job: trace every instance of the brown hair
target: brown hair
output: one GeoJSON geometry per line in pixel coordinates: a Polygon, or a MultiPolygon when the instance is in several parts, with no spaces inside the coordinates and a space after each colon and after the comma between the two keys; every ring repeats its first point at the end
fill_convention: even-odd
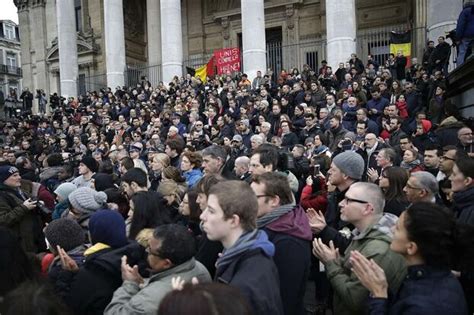
{"type": "Polygon", "coordinates": [[[293,203],[294,199],[287,177],[281,174],[273,172],[270,172],[255,176],[252,181],[257,184],[265,184],[265,192],[266,198],[271,197],[278,196],[280,200],[280,205],[284,205],[293,203]]]}
{"type": "Polygon", "coordinates": [[[217,197],[220,206],[223,211],[225,219],[230,219],[233,215],[237,215],[240,219],[241,227],[246,231],[250,231],[256,229],[256,223],[258,208],[258,203],[257,198],[253,191],[247,183],[242,181],[233,180],[231,181],[225,181],[211,187],[209,194],[217,197]]]}
{"type": "Polygon", "coordinates": [[[186,157],[189,161],[192,166],[193,164],[193,169],[200,168],[202,164],[202,158],[201,154],[197,152],[185,151],[184,153],[183,151],[182,157],[186,157]]]}

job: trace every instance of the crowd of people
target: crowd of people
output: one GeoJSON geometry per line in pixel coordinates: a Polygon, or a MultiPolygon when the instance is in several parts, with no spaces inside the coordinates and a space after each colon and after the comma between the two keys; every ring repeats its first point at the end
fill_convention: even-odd
{"type": "Polygon", "coordinates": [[[334,72],[324,60],[318,70],[308,66],[279,73],[259,72],[251,82],[245,74],[229,74],[201,80],[188,75],[154,87],[144,76],[137,86],[91,91],[76,98],[63,99],[56,96],[48,114],[32,115],[28,104],[18,117],[14,114],[1,123],[0,176],[0,308],[1,314],[237,314],[324,314],[330,310],[335,314],[472,314],[474,310],[474,149],[472,128],[446,96],[444,65],[431,57],[406,68],[407,60],[400,51],[381,66],[370,56],[366,65],[354,54],[334,72]]]}

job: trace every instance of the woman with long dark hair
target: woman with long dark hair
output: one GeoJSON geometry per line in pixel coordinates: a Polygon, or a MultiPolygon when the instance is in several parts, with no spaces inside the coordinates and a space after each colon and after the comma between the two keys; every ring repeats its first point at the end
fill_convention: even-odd
{"type": "MultiPolygon", "coordinates": [[[[455,315],[468,314],[468,309],[461,285],[451,270],[458,268],[462,270],[472,269],[474,253],[474,226],[459,225],[451,211],[446,208],[430,203],[413,203],[400,217],[393,231],[394,235],[390,246],[391,250],[400,254],[405,258],[408,268],[408,273],[398,292],[393,299],[388,299],[388,286],[384,271],[372,260],[367,259],[357,251],[352,251],[350,260],[354,272],[364,287],[370,291],[369,306],[369,314],[419,314],[442,315],[446,314],[455,315]]],[[[465,296],[470,300],[473,296],[465,296]]]]}
{"type": "Polygon", "coordinates": [[[146,247],[148,246],[147,242],[149,237],[151,237],[154,229],[158,226],[171,223],[168,212],[162,206],[163,202],[157,193],[139,192],[134,194],[130,201],[130,206],[131,220],[129,233],[128,237],[135,240],[143,246],[146,247]]]}
{"type": "Polygon", "coordinates": [[[385,197],[386,204],[385,202],[384,212],[392,213],[398,216],[405,210],[409,203],[403,190],[409,178],[409,174],[407,170],[403,168],[399,167],[388,167],[383,170],[379,179],[379,187],[383,190],[385,197]]]}

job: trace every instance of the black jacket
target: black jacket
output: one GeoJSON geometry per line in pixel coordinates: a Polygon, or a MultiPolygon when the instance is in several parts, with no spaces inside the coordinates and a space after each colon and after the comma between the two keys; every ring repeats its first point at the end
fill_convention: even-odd
{"type": "Polygon", "coordinates": [[[304,305],[304,298],[306,287],[306,283],[309,273],[311,261],[311,242],[285,233],[277,232],[265,228],[263,229],[268,235],[269,239],[275,246],[275,255],[273,258],[278,270],[280,281],[280,292],[284,310],[284,314],[291,315],[305,314],[304,305]]]}
{"type": "Polygon", "coordinates": [[[454,315],[461,315],[468,314],[461,287],[457,279],[452,275],[450,270],[441,270],[423,265],[408,267],[408,273],[406,279],[402,284],[397,295],[390,301],[386,299],[369,298],[370,315],[388,314],[419,315],[423,314],[438,315],[443,315],[447,314],[454,315]]]}
{"type": "Polygon", "coordinates": [[[65,299],[66,304],[73,310],[75,314],[103,314],[106,307],[110,302],[113,296],[114,291],[122,285],[121,268],[121,257],[126,254],[128,264],[132,266],[137,264],[144,275],[146,266],[146,254],[144,248],[134,241],[125,246],[117,249],[105,249],[86,257],[86,261],[75,277],[69,293],[65,299]]]}
{"type": "Polygon", "coordinates": [[[245,252],[229,264],[217,269],[215,279],[219,282],[231,285],[238,288],[246,299],[256,315],[276,315],[283,314],[283,309],[280,296],[278,272],[276,267],[272,259],[264,254],[262,249],[257,248],[245,252]]]}

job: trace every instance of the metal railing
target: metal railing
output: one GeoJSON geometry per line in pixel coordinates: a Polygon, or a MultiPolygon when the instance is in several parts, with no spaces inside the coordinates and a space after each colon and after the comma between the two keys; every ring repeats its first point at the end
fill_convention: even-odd
{"type": "Polygon", "coordinates": [[[12,66],[3,64],[0,64],[0,74],[8,74],[22,77],[22,71],[21,67],[12,66]]]}
{"type": "MultiPolygon", "coordinates": [[[[320,66],[320,62],[326,58],[326,41],[323,37],[317,39],[303,40],[296,44],[288,45],[283,45],[282,41],[270,42],[266,44],[267,68],[272,69],[275,76],[279,74],[282,69],[289,71],[293,68],[297,68],[301,71],[304,64],[308,64],[312,69],[317,70],[320,66]]],[[[389,54],[390,50],[390,44],[389,40],[391,31],[403,31],[408,29],[408,25],[395,25],[374,29],[357,31],[357,53],[360,59],[365,63],[368,54],[372,54],[379,64],[383,65],[389,54]]],[[[125,85],[132,86],[140,82],[142,77],[146,76],[154,87],[162,80],[162,65],[156,65],[150,66],[146,64],[127,64],[125,71],[125,85]]],[[[176,75],[182,75],[186,74],[186,67],[197,68],[206,64],[212,56],[212,52],[208,54],[194,55],[183,61],[183,68],[182,73],[176,75]]],[[[106,87],[106,74],[84,77],[83,83],[86,90],[95,90],[106,87]]],[[[349,60],[351,56],[347,56],[347,60],[341,60],[341,62],[345,62],[349,60]]]]}

